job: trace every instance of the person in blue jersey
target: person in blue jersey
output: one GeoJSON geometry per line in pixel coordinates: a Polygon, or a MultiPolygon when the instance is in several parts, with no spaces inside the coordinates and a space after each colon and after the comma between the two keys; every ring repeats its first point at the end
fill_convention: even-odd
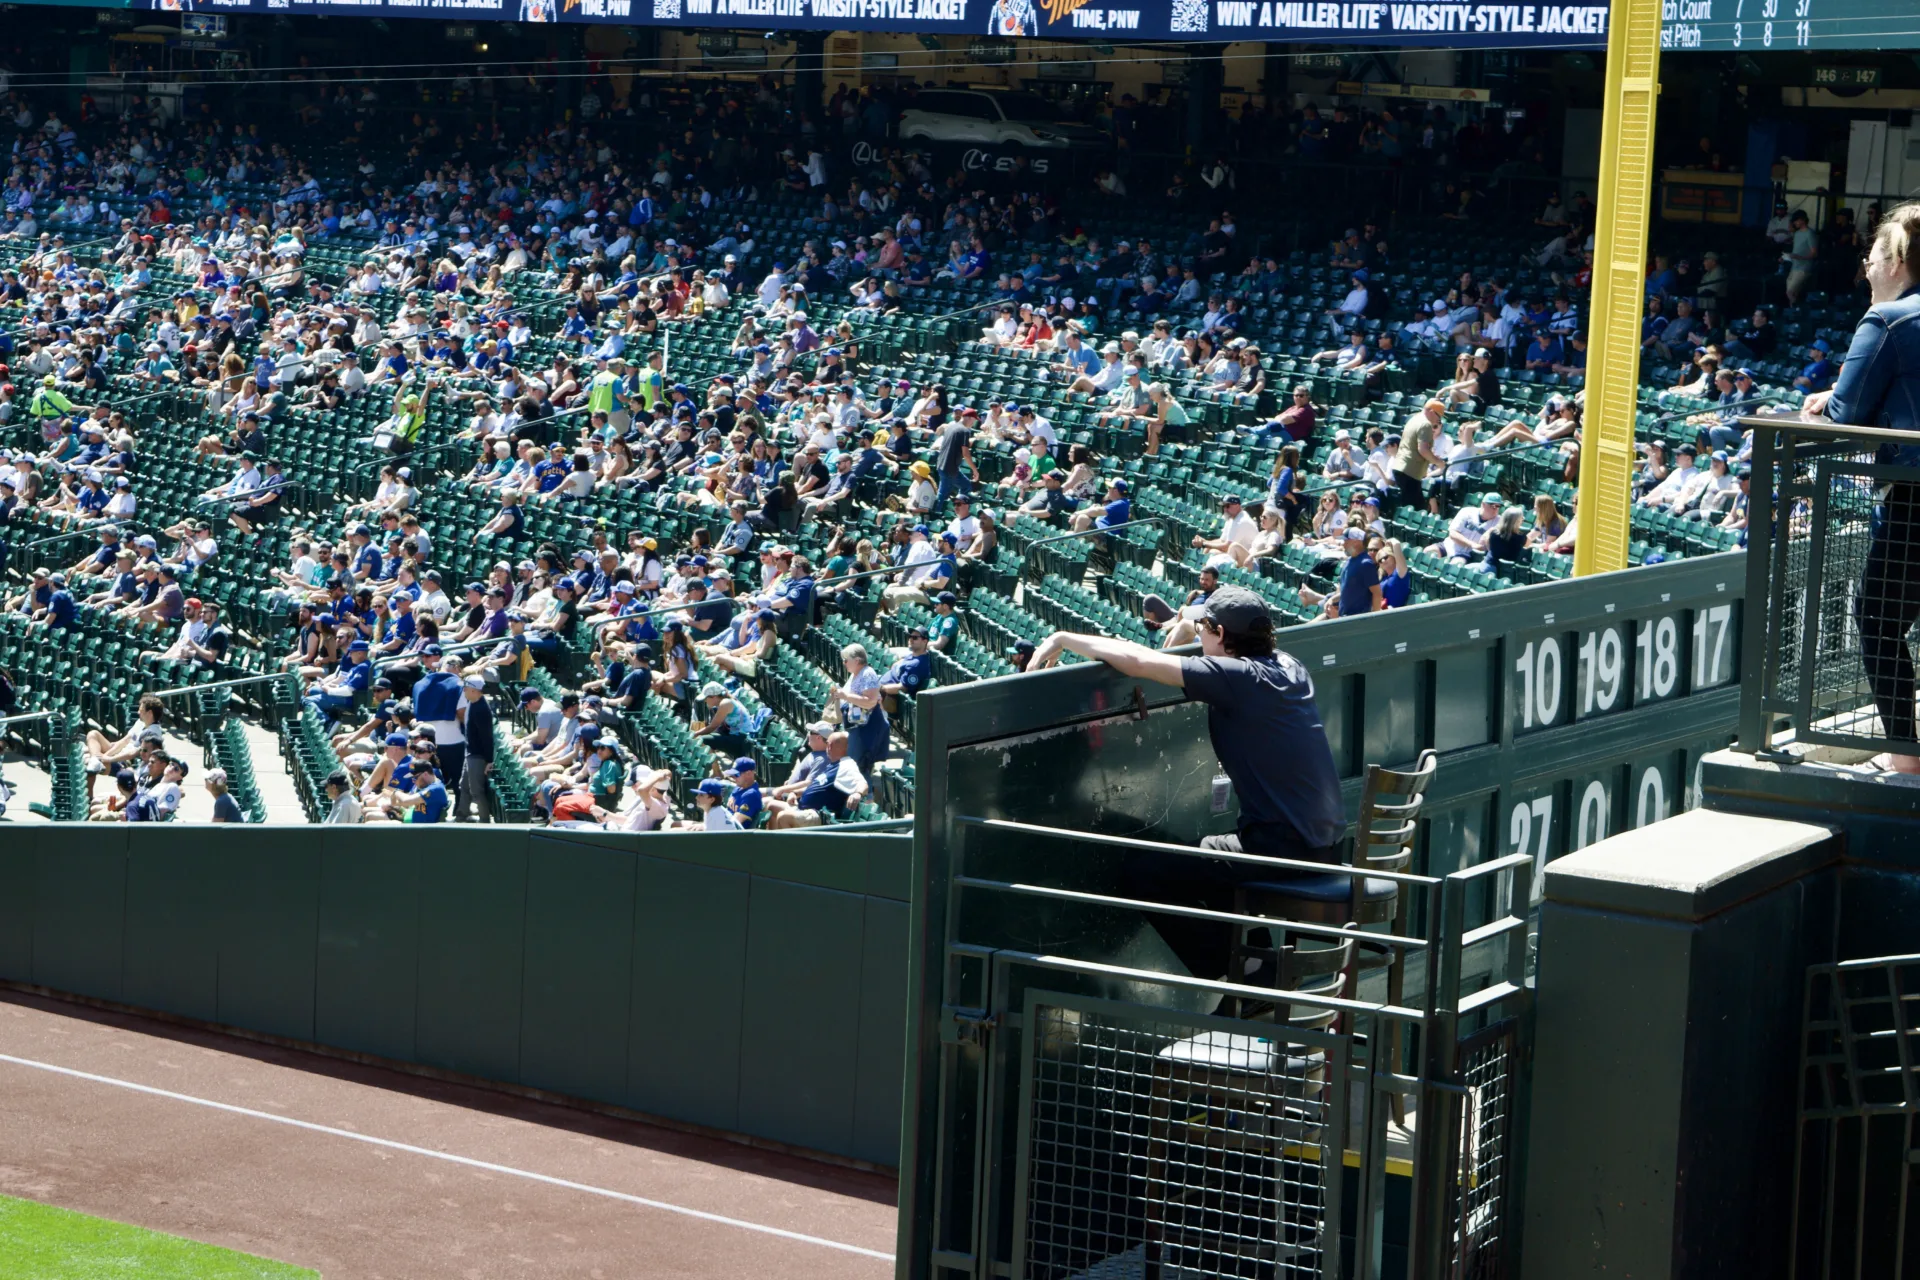
{"type": "Polygon", "coordinates": [[[750,830],[758,824],[765,810],[764,798],[758,784],[757,765],[752,757],[740,756],[724,772],[724,776],[733,783],[733,789],[726,799],[726,806],[741,828],[750,830]]]}

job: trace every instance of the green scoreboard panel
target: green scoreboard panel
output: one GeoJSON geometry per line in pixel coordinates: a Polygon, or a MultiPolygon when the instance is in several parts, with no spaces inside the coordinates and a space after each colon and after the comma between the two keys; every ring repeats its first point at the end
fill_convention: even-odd
{"type": "MultiPolygon", "coordinates": [[[[1429,747],[1439,752],[1439,769],[1427,797],[1419,871],[1440,875],[1491,857],[1524,851],[1541,871],[1553,858],[1693,806],[1699,758],[1730,743],[1737,724],[1745,558],[1735,553],[1448,601],[1360,618],[1288,628],[1278,641],[1313,673],[1316,695],[1350,803],[1355,806],[1367,764],[1405,764],[1429,747]]],[[[1031,814],[1046,824],[1186,841],[1233,825],[1232,805],[1213,803],[1214,762],[1201,708],[1181,703],[1177,691],[1120,679],[1104,668],[1089,665],[930,692],[920,699],[918,813],[1031,814]],[[946,747],[1004,742],[1009,735],[1036,735],[1019,747],[973,754],[986,764],[935,768],[946,747]],[[1098,725],[1120,707],[1139,707],[1142,719],[1122,733],[1098,725]],[[1049,735],[1073,722],[1095,726],[1068,740],[1049,735]]]]}
{"type": "MultiPolygon", "coordinates": [[[[1920,47],[1920,16],[1912,6],[1892,0],[1664,0],[1662,40],[1666,50],[1757,50],[1790,49],[1869,50],[1920,47]]],[[[1871,85],[1850,68],[1820,68],[1832,77],[1815,83],[1835,87],[1867,87],[1871,85]]]]}

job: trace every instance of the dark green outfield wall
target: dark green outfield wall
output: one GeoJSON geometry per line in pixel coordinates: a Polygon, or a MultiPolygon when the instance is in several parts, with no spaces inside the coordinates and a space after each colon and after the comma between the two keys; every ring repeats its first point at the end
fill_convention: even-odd
{"type": "Polygon", "coordinates": [[[555,1093],[892,1167],[899,1159],[911,841],[905,834],[661,834],[634,836],[511,828],[195,827],[0,826],[0,979],[555,1093]]]}

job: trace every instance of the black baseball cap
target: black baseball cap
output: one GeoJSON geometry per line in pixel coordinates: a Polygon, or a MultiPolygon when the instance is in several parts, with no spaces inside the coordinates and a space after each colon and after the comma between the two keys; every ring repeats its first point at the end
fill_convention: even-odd
{"type": "Polygon", "coordinates": [[[1203,607],[1203,618],[1214,623],[1226,632],[1245,635],[1269,632],[1272,628],[1271,614],[1265,601],[1251,591],[1240,587],[1228,585],[1217,588],[1207,598],[1203,607]]]}

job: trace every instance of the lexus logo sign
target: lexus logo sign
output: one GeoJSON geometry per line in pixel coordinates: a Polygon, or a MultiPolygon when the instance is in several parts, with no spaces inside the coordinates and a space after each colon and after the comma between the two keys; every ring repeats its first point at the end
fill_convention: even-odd
{"type": "MultiPolygon", "coordinates": [[[[995,155],[976,148],[967,150],[962,158],[962,168],[971,171],[989,169],[995,172],[1004,173],[1014,172],[1018,166],[1018,158],[1010,155],[995,155]]],[[[1028,168],[1035,174],[1043,174],[1049,171],[1049,159],[1038,158],[1030,161],[1028,168]]]]}
{"type": "MultiPolygon", "coordinates": [[[[1019,154],[994,153],[978,148],[968,148],[960,157],[960,167],[967,171],[989,171],[997,173],[1013,173],[1019,169],[1019,154]]],[[[859,166],[881,163],[885,157],[884,150],[864,140],[854,142],[849,152],[852,163],[859,166]]],[[[1030,158],[1026,167],[1029,172],[1038,175],[1048,174],[1052,162],[1048,156],[1030,158]]],[[[923,140],[908,144],[930,152],[941,145],[923,140]]]]}

